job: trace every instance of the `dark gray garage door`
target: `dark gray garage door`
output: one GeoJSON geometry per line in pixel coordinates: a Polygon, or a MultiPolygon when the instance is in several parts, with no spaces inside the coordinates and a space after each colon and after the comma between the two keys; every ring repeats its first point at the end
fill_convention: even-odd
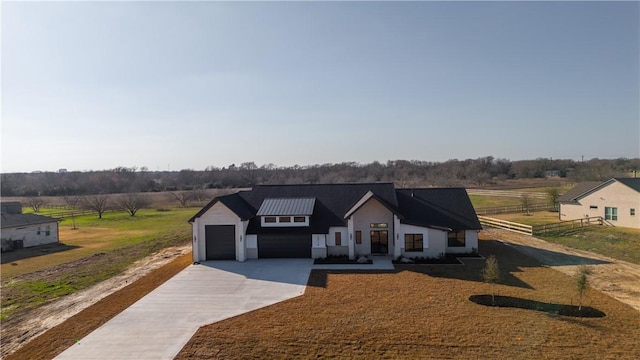
{"type": "Polygon", "coordinates": [[[258,258],[311,258],[311,234],[260,234],[258,237],[258,258]]]}
{"type": "Polygon", "coordinates": [[[206,260],[236,260],[235,247],[235,225],[205,225],[206,249],[206,260]]]}

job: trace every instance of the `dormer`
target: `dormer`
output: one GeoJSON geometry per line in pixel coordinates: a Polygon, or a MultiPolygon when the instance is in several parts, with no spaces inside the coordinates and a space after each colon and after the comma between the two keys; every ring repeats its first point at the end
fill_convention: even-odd
{"type": "Polygon", "coordinates": [[[256,215],[260,217],[261,227],[302,227],[309,226],[310,222],[310,216],[312,215],[315,204],[315,198],[267,198],[262,203],[256,215]]]}

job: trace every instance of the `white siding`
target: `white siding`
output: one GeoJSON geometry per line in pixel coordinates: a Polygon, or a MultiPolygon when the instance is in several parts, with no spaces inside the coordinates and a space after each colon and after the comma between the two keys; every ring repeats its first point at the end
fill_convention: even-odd
{"type": "MultiPolygon", "coordinates": [[[[478,250],[478,230],[465,230],[465,247],[447,247],[446,253],[470,253],[478,250]]],[[[445,231],[444,235],[445,239],[445,244],[448,244],[447,234],[445,231]]]]}
{"type": "Polygon", "coordinates": [[[27,225],[14,228],[6,228],[2,229],[1,234],[2,239],[19,240],[23,240],[23,247],[29,247],[59,242],[58,222],[52,222],[50,223],[35,225],[27,225]],[[49,226],[49,235],[46,235],[46,227],[49,226]],[[40,233],[38,235],[38,228],[40,229],[40,233]]]}
{"type": "Polygon", "coordinates": [[[613,207],[617,208],[618,220],[607,220],[612,224],[616,226],[635,228],[640,228],[640,193],[617,181],[613,182],[594,192],[579,199],[579,205],[563,204],[560,205],[560,220],[564,221],[577,219],[585,217],[592,217],[601,216],[604,220],[605,216],[605,207],[613,207]],[[631,209],[635,209],[635,215],[630,215],[631,209]],[[597,208],[590,208],[593,206],[597,208]]]}
{"type": "Polygon", "coordinates": [[[362,206],[352,215],[353,222],[354,240],[355,238],[355,231],[362,231],[362,244],[355,244],[355,253],[358,255],[367,255],[371,254],[371,249],[370,230],[388,230],[389,254],[393,254],[393,250],[395,241],[394,230],[394,214],[377,200],[371,199],[362,206]],[[388,227],[384,229],[372,229],[370,226],[371,223],[387,223],[388,227]]]}
{"type": "Polygon", "coordinates": [[[327,257],[327,234],[312,234],[312,258],[323,258],[327,257]]]}
{"type": "Polygon", "coordinates": [[[399,242],[398,243],[402,249],[401,254],[406,257],[415,257],[436,258],[442,253],[446,253],[446,232],[439,230],[411,225],[401,224],[398,233],[399,242]],[[406,252],[404,249],[404,242],[405,234],[423,234],[423,252],[406,252]]]}
{"type": "Polygon", "coordinates": [[[236,260],[243,261],[246,259],[246,251],[245,242],[243,241],[246,224],[232,211],[223,204],[219,202],[217,202],[201,216],[196,221],[196,237],[194,249],[194,254],[198,254],[194,261],[205,261],[206,257],[206,249],[205,226],[210,225],[234,225],[236,237],[236,260]]]}
{"type": "Polygon", "coordinates": [[[329,229],[329,233],[327,237],[327,251],[328,255],[349,255],[348,242],[348,227],[333,227],[329,229]],[[341,235],[341,246],[336,245],[335,241],[336,235],[334,235],[339,232],[341,235]]]}

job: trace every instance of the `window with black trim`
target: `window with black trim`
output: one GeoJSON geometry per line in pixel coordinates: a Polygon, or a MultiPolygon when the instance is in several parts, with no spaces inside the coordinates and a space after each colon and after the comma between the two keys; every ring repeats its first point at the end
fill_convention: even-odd
{"type": "Polygon", "coordinates": [[[45,230],[45,234],[46,236],[50,236],[50,225],[46,225],[45,230]]]}
{"type": "Polygon", "coordinates": [[[459,230],[461,231],[454,231],[448,232],[448,247],[464,247],[466,246],[465,239],[466,241],[465,235],[465,231],[463,230],[459,230]]]}
{"type": "Polygon", "coordinates": [[[356,231],[355,234],[355,240],[356,244],[361,244],[362,242],[362,232],[360,231],[356,231]]]}
{"type": "Polygon", "coordinates": [[[409,251],[422,252],[423,250],[423,234],[405,234],[405,248],[404,246],[405,251],[409,251]]]}
{"type": "Polygon", "coordinates": [[[335,235],[335,245],[337,246],[341,246],[341,232],[336,232],[335,235]]]}
{"type": "Polygon", "coordinates": [[[293,219],[295,223],[304,223],[306,220],[304,216],[295,216],[293,219]]]}
{"type": "Polygon", "coordinates": [[[279,217],[279,222],[282,223],[290,223],[291,221],[291,217],[289,216],[283,216],[279,217]]]}
{"type": "Polygon", "coordinates": [[[37,235],[40,235],[41,233],[41,227],[37,227],[37,235]]]}
{"type": "Polygon", "coordinates": [[[590,207],[588,208],[593,209],[598,209],[598,206],[594,205],[590,205],[590,207]]]}
{"type": "Polygon", "coordinates": [[[631,216],[635,216],[635,208],[631,208],[630,210],[630,214],[631,216]]]}
{"type": "Polygon", "coordinates": [[[267,223],[276,223],[276,217],[274,216],[267,216],[265,217],[264,218],[264,222],[267,223]]]}

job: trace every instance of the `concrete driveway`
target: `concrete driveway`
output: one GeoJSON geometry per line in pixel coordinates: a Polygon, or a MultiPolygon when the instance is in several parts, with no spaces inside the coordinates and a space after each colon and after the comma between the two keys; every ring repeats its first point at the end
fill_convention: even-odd
{"type": "Polygon", "coordinates": [[[213,261],[190,266],[146,296],[62,353],[55,359],[76,359],[80,360],[99,359],[173,359],[199,327],[289,299],[303,294],[313,263],[313,259],[259,259],[241,263],[234,261],[213,261]]]}

